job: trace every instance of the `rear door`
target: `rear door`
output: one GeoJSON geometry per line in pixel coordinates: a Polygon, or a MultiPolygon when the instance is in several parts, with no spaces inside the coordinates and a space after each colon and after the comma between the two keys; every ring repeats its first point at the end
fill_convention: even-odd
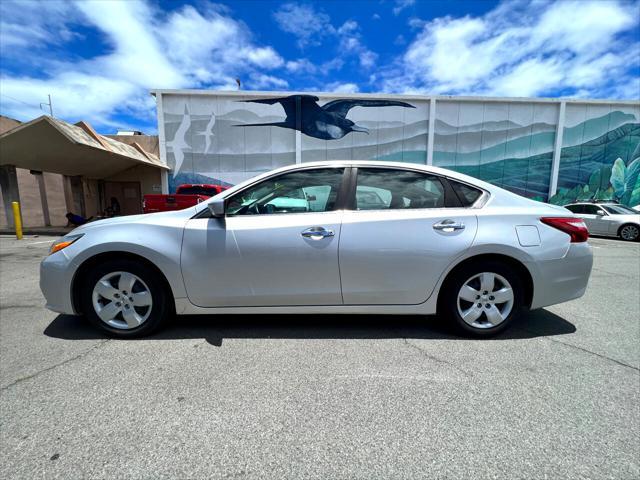
{"type": "Polygon", "coordinates": [[[421,172],[383,167],[356,168],[356,184],[352,188],[353,208],[344,212],[339,250],[343,300],[345,304],[420,304],[428,298],[445,268],[471,245],[477,229],[477,221],[475,210],[463,207],[446,179],[421,172]]]}

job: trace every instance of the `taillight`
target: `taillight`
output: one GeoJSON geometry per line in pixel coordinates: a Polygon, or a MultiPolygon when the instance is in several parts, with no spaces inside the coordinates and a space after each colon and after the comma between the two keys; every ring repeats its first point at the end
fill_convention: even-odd
{"type": "Polygon", "coordinates": [[[545,224],[557,229],[571,236],[571,243],[576,243],[588,241],[589,233],[586,224],[580,218],[570,217],[544,217],[539,220],[545,224]]]}

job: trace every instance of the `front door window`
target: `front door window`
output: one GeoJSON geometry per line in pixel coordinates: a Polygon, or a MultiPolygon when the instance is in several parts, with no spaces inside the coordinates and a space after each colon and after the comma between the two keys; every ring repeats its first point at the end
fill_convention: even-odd
{"type": "Polygon", "coordinates": [[[326,168],[322,169],[312,169],[288,173],[268,179],[233,196],[227,203],[226,214],[231,216],[321,212],[331,211],[336,209],[338,194],[343,178],[344,168],[326,168]]]}

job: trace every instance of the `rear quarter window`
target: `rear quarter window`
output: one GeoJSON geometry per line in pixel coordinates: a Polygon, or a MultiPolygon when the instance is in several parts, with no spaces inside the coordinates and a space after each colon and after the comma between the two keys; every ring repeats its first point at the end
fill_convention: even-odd
{"type": "Polygon", "coordinates": [[[481,190],[459,182],[449,179],[450,184],[458,197],[463,207],[469,207],[473,205],[481,196],[483,192],[481,190]]]}

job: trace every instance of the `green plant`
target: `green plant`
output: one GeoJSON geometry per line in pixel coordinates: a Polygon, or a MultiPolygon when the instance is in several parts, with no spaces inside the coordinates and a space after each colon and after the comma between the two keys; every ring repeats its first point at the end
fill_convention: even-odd
{"type": "MultiPolygon", "coordinates": [[[[623,204],[633,206],[640,204],[640,157],[637,157],[627,166],[621,158],[616,159],[611,167],[602,167],[595,170],[591,173],[588,183],[583,185],[577,185],[570,189],[559,189],[557,193],[549,199],[549,204],[562,205],[579,201],[590,201],[601,200],[618,201],[623,204]]],[[[634,154],[638,153],[638,148],[634,154]]]]}

